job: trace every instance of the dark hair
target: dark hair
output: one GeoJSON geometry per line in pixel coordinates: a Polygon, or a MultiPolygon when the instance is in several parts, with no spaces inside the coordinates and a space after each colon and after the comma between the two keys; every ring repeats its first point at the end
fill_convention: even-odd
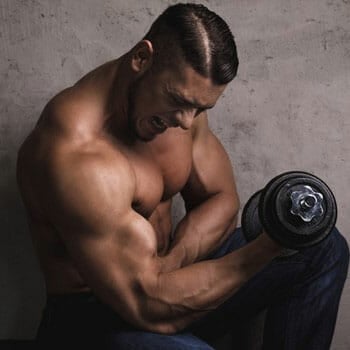
{"type": "Polygon", "coordinates": [[[195,71],[204,76],[209,78],[216,84],[226,84],[232,80],[236,75],[238,66],[238,58],[234,38],[226,22],[215,13],[211,11],[203,5],[187,3],[189,4],[177,4],[169,7],[157,18],[144,38],[151,41],[153,45],[155,54],[155,62],[165,66],[176,63],[177,58],[183,58],[186,63],[190,64],[195,71]]]}

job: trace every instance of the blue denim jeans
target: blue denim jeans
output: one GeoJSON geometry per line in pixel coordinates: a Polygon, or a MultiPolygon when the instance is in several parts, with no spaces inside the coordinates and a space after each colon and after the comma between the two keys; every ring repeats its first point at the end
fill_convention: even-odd
{"type": "MultiPolygon", "coordinates": [[[[98,301],[94,295],[88,293],[63,296],[49,296],[44,311],[37,338],[38,342],[45,348],[69,348],[85,346],[98,349],[136,350],[179,349],[214,349],[210,344],[226,333],[231,331],[235,322],[247,320],[267,308],[263,339],[263,349],[308,350],[318,350],[329,349],[334,330],[340,298],[347,275],[349,259],[349,251],[347,243],[338,230],[334,229],[326,239],[317,245],[286,258],[276,258],[252,278],[236,293],[220,307],[182,332],[175,335],[165,335],[140,331],[125,323],[110,309],[98,301]]],[[[237,229],[223,245],[209,259],[218,258],[245,245],[245,240],[240,229],[237,229]]]]}

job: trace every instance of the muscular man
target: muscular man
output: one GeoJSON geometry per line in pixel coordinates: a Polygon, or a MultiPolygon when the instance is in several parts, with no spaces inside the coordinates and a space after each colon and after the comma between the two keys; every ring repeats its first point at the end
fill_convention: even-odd
{"type": "Polygon", "coordinates": [[[271,311],[268,317],[265,344],[267,348],[322,349],[328,347],[332,336],[339,299],[346,274],[348,253],[343,239],[337,231],[318,250],[309,248],[309,254],[298,254],[289,260],[273,259],[280,254],[281,248],[264,234],[250,244],[245,244],[239,230],[235,230],[239,203],[229,158],[218,140],[208,128],[207,111],[214,106],[227,85],[236,75],[238,61],[233,37],[225,22],[217,15],[201,5],[188,4],[171,6],[155,21],[145,38],[124,55],[93,70],[72,86],[59,93],[46,106],[36,126],[20,149],[18,161],[18,181],[27,210],[31,232],[45,278],[48,299],[37,338],[49,349],[54,345],[94,345],[99,349],[211,349],[209,345],[199,338],[202,328],[216,334],[215,328],[230,328],[229,318],[252,314],[270,305],[271,311]],[[184,200],[187,212],[172,234],[171,213],[172,196],[180,192],[184,200]],[[288,308],[300,307],[300,313],[311,311],[310,296],[319,306],[314,317],[306,314],[307,322],[298,314],[280,315],[288,308]],[[321,270],[324,254],[330,251],[326,270],[321,270]],[[317,286],[322,277],[332,282],[332,286],[317,286]],[[336,253],[329,248],[330,244],[338,247],[336,253]]]}

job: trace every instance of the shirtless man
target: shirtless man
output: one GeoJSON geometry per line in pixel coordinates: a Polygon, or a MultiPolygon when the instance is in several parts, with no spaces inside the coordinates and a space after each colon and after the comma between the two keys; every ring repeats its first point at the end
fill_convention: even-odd
{"type": "MultiPolygon", "coordinates": [[[[278,307],[284,306],[285,294],[296,281],[309,286],[311,278],[298,278],[311,263],[320,260],[320,255],[313,249],[307,259],[293,258],[290,266],[276,258],[282,249],[265,234],[245,246],[240,231],[235,231],[239,203],[229,158],[218,140],[209,129],[206,111],[214,106],[227,85],[236,75],[238,62],[234,40],[225,22],[202,5],[174,5],[157,19],[144,39],[123,56],[99,67],[53,98],[46,106],[36,126],[20,149],[18,161],[18,181],[27,210],[31,232],[45,278],[48,299],[37,338],[46,346],[94,345],[99,349],[211,349],[210,345],[194,335],[203,326],[205,330],[218,315],[239,314],[239,310],[252,314],[271,304],[270,296],[276,298],[278,307]],[[171,211],[172,196],[180,192],[186,205],[186,214],[172,236],[171,211]],[[253,281],[260,281],[261,288],[256,291],[253,281]]],[[[333,239],[340,248],[334,259],[332,278],[340,280],[328,300],[339,300],[346,273],[347,250],[343,238],[334,232],[333,239]]],[[[317,325],[316,330],[328,339],[322,343],[316,336],[317,350],[330,345],[338,302],[329,309],[326,304],[328,328],[317,325]]],[[[273,331],[284,319],[279,315],[270,315],[271,325],[264,344],[282,349],[287,331],[271,336],[273,331]]],[[[299,331],[299,321],[288,319],[298,340],[293,348],[301,350],[314,322],[299,331]]],[[[309,340],[307,349],[316,349],[314,343],[309,340]]],[[[300,299],[299,306],[305,309],[305,299],[300,299]]],[[[293,305],[289,295],[288,306],[293,305]]]]}

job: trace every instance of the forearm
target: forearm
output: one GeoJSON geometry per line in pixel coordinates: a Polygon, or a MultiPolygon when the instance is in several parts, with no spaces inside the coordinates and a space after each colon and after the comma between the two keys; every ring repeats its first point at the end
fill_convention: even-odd
{"type": "Polygon", "coordinates": [[[173,241],[166,257],[164,267],[168,271],[176,268],[183,267],[203,259],[220,246],[234,229],[236,225],[238,208],[237,198],[229,194],[220,193],[213,196],[198,206],[189,211],[176,228],[173,241]]]}
{"type": "Polygon", "coordinates": [[[111,236],[119,244],[112,244],[109,234],[98,240],[84,237],[84,244],[77,245],[74,240],[67,247],[75,252],[74,256],[79,257],[76,262],[78,268],[86,282],[101,300],[112,307],[116,312],[128,322],[144,330],[165,333],[170,333],[182,329],[211,310],[215,309],[237,291],[242,285],[282,250],[265,233],[249,244],[221,258],[203,261],[167,272],[163,268],[165,257],[158,256],[156,250],[156,236],[152,227],[144,218],[133,212],[124,217],[125,223],[119,222],[120,226],[117,235],[111,236]]]}
{"type": "Polygon", "coordinates": [[[142,302],[146,309],[145,317],[150,324],[161,324],[171,326],[176,330],[182,329],[206,313],[216,308],[230,297],[249,279],[280,253],[280,248],[265,235],[261,235],[259,238],[244,247],[229,254],[219,259],[204,261],[167,273],[160,273],[156,282],[144,290],[146,302],[142,302]]]}

